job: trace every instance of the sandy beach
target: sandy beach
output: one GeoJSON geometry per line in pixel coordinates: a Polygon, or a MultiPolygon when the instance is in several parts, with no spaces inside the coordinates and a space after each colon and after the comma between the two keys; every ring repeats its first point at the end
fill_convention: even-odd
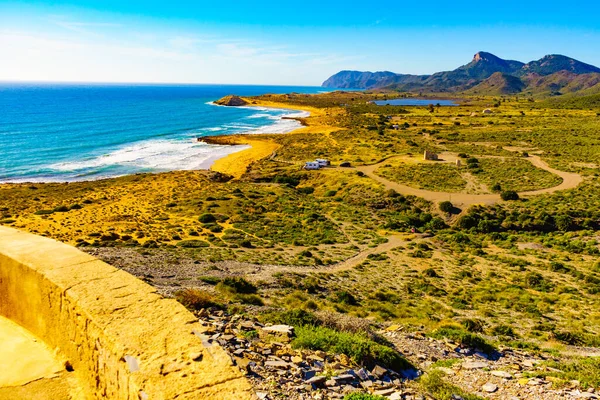
{"type": "MultiPolygon", "coordinates": [[[[243,145],[249,146],[249,148],[222,156],[216,156],[212,164],[209,169],[215,171],[230,175],[238,179],[246,172],[249,165],[254,162],[271,156],[281,145],[267,139],[258,139],[247,133],[227,136],[216,136],[200,138],[199,140],[211,144],[238,146],[243,145]]],[[[324,110],[312,107],[300,107],[293,105],[267,101],[251,101],[246,99],[250,104],[246,107],[260,107],[301,111],[309,114],[305,118],[322,116],[325,114],[324,110]]],[[[310,133],[315,132],[315,126],[302,126],[291,131],[283,132],[276,132],[281,134],[310,133]]],[[[330,127],[318,127],[320,132],[330,127]]]]}

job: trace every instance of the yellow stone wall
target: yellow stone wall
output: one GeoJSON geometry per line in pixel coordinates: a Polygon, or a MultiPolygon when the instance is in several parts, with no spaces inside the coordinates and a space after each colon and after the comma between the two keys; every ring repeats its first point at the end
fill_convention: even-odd
{"type": "Polygon", "coordinates": [[[201,338],[203,329],[195,317],[176,301],[160,297],[153,288],[134,277],[72,247],[56,241],[0,226],[0,314],[18,323],[42,339],[72,365],[89,398],[141,400],[170,399],[249,399],[253,398],[250,384],[231,363],[229,356],[218,346],[203,346],[201,338]]]}

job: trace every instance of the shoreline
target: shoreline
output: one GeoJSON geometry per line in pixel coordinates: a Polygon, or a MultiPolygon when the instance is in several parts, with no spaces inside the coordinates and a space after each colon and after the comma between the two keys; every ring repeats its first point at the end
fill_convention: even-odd
{"type": "MultiPolygon", "coordinates": [[[[270,141],[251,139],[252,136],[263,135],[288,134],[303,129],[306,125],[300,120],[312,116],[314,111],[311,107],[304,108],[273,102],[258,102],[254,100],[254,104],[250,104],[240,107],[253,108],[266,108],[293,112],[298,111],[305,113],[301,116],[281,116],[274,124],[268,125],[246,132],[227,135],[214,135],[195,138],[199,142],[222,147],[215,150],[216,154],[210,156],[201,162],[196,168],[184,169],[173,169],[157,171],[125,173],[107,176],[71,177],[67,178],[53,177],[41,177],[19,178],[4,180],[0,180],[0,185],[53,184],[84,182],[94,182],[112,179],[144,173],[154,174],[181,171],[209,171],[224,172],[237,178],[241,177],[250,163],[269,156],[280,146],[270,141]],[[289,129],[276,129],[277,123],[282,120],[294,121],[299,125],[289,129]],[[273,127],[274,131],[269,131],[268,127],[273,127]],[[220,136],[224,139],[219,141],[220,136]]],[[[217,107],[225,107],[212,102],[217,107]]]]}
{"type": "MultiPolygon", "coordinates": [[[[209,144],[234,146],[239,145],[251,146],[248,149],[225,155],[216,159],[208,170],[227,174],[239,179],[246,171],[248,166],[252,163],[263,159],[272,155],[276,150],[280,148],[280,145],[269,140],[252,139],[252,136],[257,134],[247,133],[239,133],[241,134],[230,135],[198,137],[198,140],[209,144]]],[[[312,107],[303,107],[268,101],[260,101],[244,99],[250,104],[240,107],[260,107],[274,109],[294,111],[301,111],[308,114],[306,117],[290,117],[282,116],[281,119],[287,119],[296,120],[301,126],[286,132],[268,133],[273,135],[278,134],[293,134],[301,131],[307,128],[306,123],[299,120],[325,114],[323,110],[312,107]]]]}

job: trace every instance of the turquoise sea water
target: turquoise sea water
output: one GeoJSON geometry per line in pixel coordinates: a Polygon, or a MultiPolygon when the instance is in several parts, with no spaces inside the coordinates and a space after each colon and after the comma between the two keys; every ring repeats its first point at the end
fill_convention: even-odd
{"type": "Polygon", "coordinates": [[[278,110],[255,107],[221,107],[210,103],[230,93],[245,96],[269,93],[316,93],[324,90],[318,87],[199,85],[150,85],[26,84],[0,83],[0,182],[89,180],[135,173],[207,168],[213,160],[232,151],[231,147],[209,145],[196,141],[200,136],[240,133],[283,133],[294,129],[300,125],[297,121],[280,118],[284,116],[303,116],[301,112],[289,110],[278,110]]]}

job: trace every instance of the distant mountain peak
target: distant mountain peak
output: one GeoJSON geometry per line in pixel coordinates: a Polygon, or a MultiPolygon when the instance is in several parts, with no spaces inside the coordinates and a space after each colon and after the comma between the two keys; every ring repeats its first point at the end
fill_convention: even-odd
{"type": "Polygon", "coordinates": [[[500,58],[488,52],[480,51],[474,55],[472,62],[491,61],[496,61],[501,60],[500,58]]]}

